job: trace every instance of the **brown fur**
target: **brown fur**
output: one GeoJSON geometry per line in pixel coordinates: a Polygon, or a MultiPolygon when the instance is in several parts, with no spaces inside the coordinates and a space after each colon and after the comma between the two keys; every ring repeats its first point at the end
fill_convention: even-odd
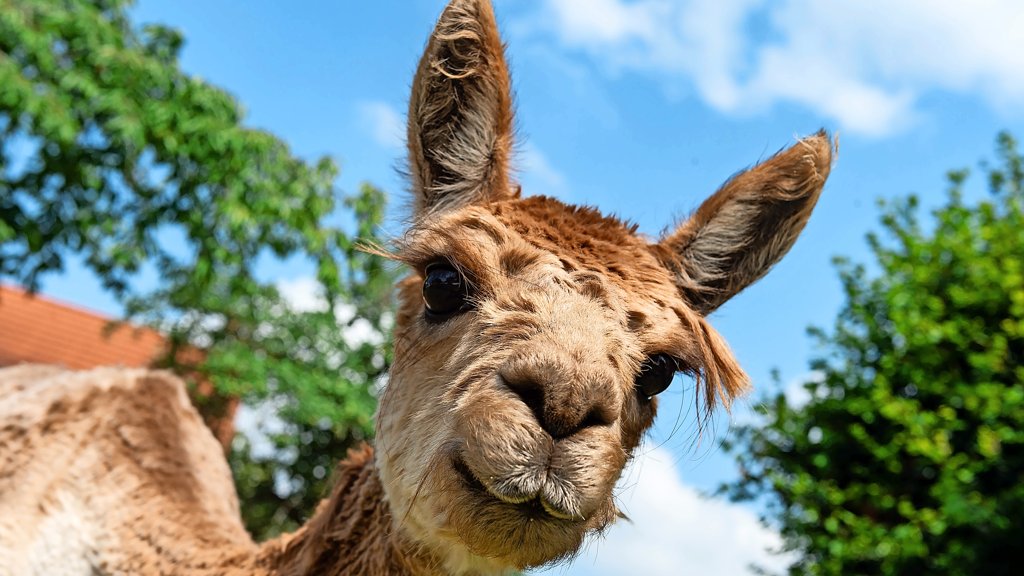
{"type": "Polygon", "coordinates": [[[86,372],[66,372],[52,367],[18,366],[0,371],[0,574],[53,574],[76,573],[67,568],[82,565],[102,574],[196,573],[254,553],[255,548],[240,522],[237,499],[222,451],[188,399],[181,381],[166,373],[134,369],[97,369],[86,372]]]}
{"type": "Polygon", "coordinates": [[[744,391],[749,381],[705,315],[761,276],[791,247],[814,206],[830,168],[834,148],[825,134],[813,136],[730,180],[685,223],[661,241],[653,242],[622,221],[545,197],[521,198],[509,179],[508,156],[512,141],[511,90],[494,16],[488,0],[453,0],[443,14],[416,74],[409,114],[409,162],[415,201],[410,227],[389,255],[409,266],[410,275],[400,283],[393,369],[378,410],[376,451],[358,450],[340,465],[336,487],[303,529],[257,548],[242,531],[226,467],[214,441],[187,403],[180,383],[165,374],[110,370],[74,375],[33,367],[0,373],[0,572],[47,574],[45,562],[66,555],[85,567],[106,573],[247,574],[291,576],[377,574],[497,574],[570,558],[587,538],[619,517],[612,495],[617,479],[655,417],[658,402],[639,393],[634,384],[647,357],[667,353],[698,380],[704,416],[744,391]],[[422,293],[428,266],[453,265],[469,285],[467,308],[446,318],[427,315],[422,293]],[[49,549],[47,542],[70,534],[71,545],[49,549]]]}

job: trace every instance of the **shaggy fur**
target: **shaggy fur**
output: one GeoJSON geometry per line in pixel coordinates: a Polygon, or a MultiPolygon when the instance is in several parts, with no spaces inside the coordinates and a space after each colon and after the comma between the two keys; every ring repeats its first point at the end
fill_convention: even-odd
{"type": "Polygon", "coordinates": [[[256,551],[239,518],[238,502],[222,450],[192,406],[180,381],[167,373],[125,369],[99,369],[74,374],[50,367],[25,366],[0,369],[0,574],[22,575],[137,574],[225,574],[210,567],[222,567],[256,551]]]}
{"type": "Polygon", "coordinates": [[[834,147],[823,132],[732,178],[687,221],[660,241],[651,241],[620,220],[544,197],[521,198],[509,175],[508,161],[512,140],[512,99],[502,46],[488,0],[453,0],[441,17],[417,71],[409,111],[409,161],[414,210],[408,230],[388,255],[406,264],[411,272],[398,286],[400,302],[395,329],[395,361],[378,410],[376,452],[360,448],[340,465],[334,490],[300,531],[257,547],[243,531],[223,454],[188,403],[181,383],[167,374],[122,370],[70,374],[39,366],[0,371],[0,574],[245,574],[291,576],[378,574],[498,574],[572,557],[588,535],[599,532],[621,515],[612,496],[617,479],[656,416],[657,400],[638,393],[635,383],[648,357],[665,354],[698,380],[697,402],[705,416],[748,388],[748,378],[704,316],[763,275],[790,249],[813,209],[830,169],[834,147]],[[456,268],[466,286],[465,307],[448,317],[431,316],[424,308],[423,285],[432,264],[456,268]]]}
{"type": "Polygon", "coordinates": [[[490,2],[454,1],[444,11],[422,57],[413,83],[408,116],[409,169],[412,176],[415,209],[420,212],[463,205],[482,200],[493,194],[505,194],[509,189],[508,169],[513,121],[511,83],[498,30],[490,2]]]}

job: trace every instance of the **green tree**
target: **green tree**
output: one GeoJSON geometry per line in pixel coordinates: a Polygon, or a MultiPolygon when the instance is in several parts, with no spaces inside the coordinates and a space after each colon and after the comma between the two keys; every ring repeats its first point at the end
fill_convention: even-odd
{"type": "MultiPolygon", "coordinates": [[[[391,273],[378,257],[359,253],[354,238],[376,241],[384,204],[383,194],[369,186],[339,202],[335,164],[325,157],[310,163],[298,158],[274,135],[245,127],[239,104],[224,91],[182,72],[177,59],[183,40],[178,32],[160,25],[136,29],[126,16],[131,0],[0,0],[0,278],[9,277],[35,290],[44,274],[60,271],[69,257],[79,258],[126,307],[127,317],[168,330],[173,345],[165,361],[186,375],[207,378],[223,396],[240,397],[246,404],[279,406],[280,429],[270,437],[273,454],[256,458],[252,439],[240,438],[231,457],[249,526],[258,537],[290,527],[312,508],[333,465],[350,443],[370,435],[375,378],[388,367],[390,351],[346,337],[356,325],[375,335],[387,333],[391,273]],[[316,310],[291,310],[271,284],[256,275],[257,262],[268,257],[306,259],[314,268],[325,303],[316,310]],[[204,355],[178,353],[197,344],[206,350],[204,355]],[[337,222],[351,222],[359,228],[348,235],[337,222]],[[158,277],[157,286],[148,286],[140,277],[158,277]]],[[[217,404],[200,407],[215,412],[217,404]]]]}
{"type": "Polygon", "coordinates": [[[848,575],[853,574],[891,575],[904,574],[994,575],[1018,573],[1017,558],[1024,531],[1024,162],[1012,137],[1005,133],[998,137],[998,164],[984,165],[990,197],[971,206],[962,201],[968,170],[950,172],[949,200],[922,225],[917,200],[912,197],[886,208],[882,221],[886,237],[868,236],[876,262],[872,269],[839,261],[846,302],[831,333],[813,329],[824,351],[810,366],[821,376],[804,385],[811,399],[804,405],[793,405],[781,394],[763,404],[764,423],[742,427],[726,448],[736,452],[742,478],[723,489],[738,501],[766,497],[769,518],[781,528],[786,548],[799,556],[790,574],[848,575]]]}

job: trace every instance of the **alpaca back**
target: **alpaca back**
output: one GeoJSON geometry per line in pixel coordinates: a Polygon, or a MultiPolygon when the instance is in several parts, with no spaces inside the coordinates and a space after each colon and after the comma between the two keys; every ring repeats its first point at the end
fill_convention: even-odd
{"type": "Polygon", "coordinates": [[[79,574],[180,573],[189,566],[195,574],[222,564],[225,558],[251,556],[255,546],[241,524],[236,493],[221,448],[188,400],[183,382],[168,373],[136,369],[104,368],[72,373],[55,367],[26,365],[0,369],[0,575],[44,574],[48,575],[79,574]]]}

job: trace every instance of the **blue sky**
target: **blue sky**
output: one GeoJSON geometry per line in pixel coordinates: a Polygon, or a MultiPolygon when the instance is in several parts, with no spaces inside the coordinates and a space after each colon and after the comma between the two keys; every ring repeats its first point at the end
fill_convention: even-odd
{"type": "MultiPolygon", "coordinates": [[[[830,326],[842,299],[831,257],[838,254],[866,261],[865,233],[877,226],[876,200],[918,193],[926,206],[942,201],[947,169],[972,166],[990,153],[998,129],[1024,134],[1024,6],[1016,0],[568,0],[496,0],[497,11],[506,39],[517,93],[520,179],[527,194],[550,194],[572,202],[590,204],[638,222],[642,231],[655,235],[690,212],[730,175],[821,127],[840,133],[840,154],[818,208],[792,253],[767,277],[711,317],[762,391],[771,390],[770,370],[778,367],[785,383],[805,377],[813,343],[804,335],[807,325],[830,326]]],[[[348,191],[369,180],[394,194],[393,222],[400,219],[404,184],[395,169],[401,165],[405,101],[418,56],[444,2],[440,0],[377,0],[370,2],[251,0],[138,0],[136,21],[168,23],[185,32],[184,69],[236,94],[248,112],[247,123],[277,133],[302,157],[333,156],[343,166],[339,186],[348,191]]],[[[746,563],[765,558],[762,548],[777,541],[775,533],[757,526],[754,510],[696,497],[735,474],[710,435],[696,447],[688,420],[672,435],[677,416],[692,406],[693,396],[679,384],[666,397],[647,454],[624,483],[622,502],[635,523],[615,527],[570,568],[555,567],[558,574],[741,574],[746,563]]],[[[112,314],[119,308],[78,265],[44,282],[44,293],[112,314]]],[[[281,282],[299,281],[311,272],[302,262],[267,262],[260,273],[281,282]]],[[[717,419],[717,437],[727,433],[728,417],[717,419]]],[[[736,410],[743,419],[751,399],[736,410]]]]}

